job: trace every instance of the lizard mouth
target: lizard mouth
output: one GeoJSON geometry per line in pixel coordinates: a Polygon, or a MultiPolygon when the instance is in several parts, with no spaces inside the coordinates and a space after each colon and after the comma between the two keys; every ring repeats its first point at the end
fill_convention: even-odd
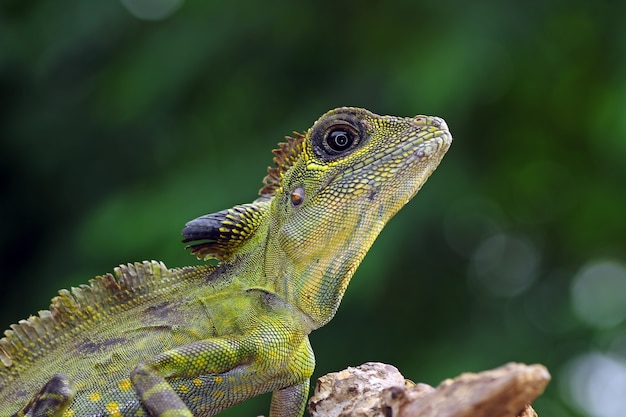
{"type": "Polygon", "coordinates": [[[451,144],[452,140],[452,136],[448,130],[437,130],[431,134],[433,135],[425,138],[417,144],[417,148],[413,152],[414,157],[418,159],[428,159],[434,156],[440,155],[439,159],[441,159],[451,144]]]}

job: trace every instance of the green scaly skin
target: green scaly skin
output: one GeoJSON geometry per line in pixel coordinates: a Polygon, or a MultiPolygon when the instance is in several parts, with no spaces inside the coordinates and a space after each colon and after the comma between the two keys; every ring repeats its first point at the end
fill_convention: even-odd
{"type": "Polygon", "coordinates": [[[196,256],[219,259],[219,265],[169,269],[157,262],[129,264],[71,291],[61,290],[48,309],[11,327],[0,341],[0,416],[211,416],[239,402],[265,392],[273,392],[270,417],[294,417],[303,415],[315,361],[307,335],[332,319],[355,270],[387,221],[415,195],[441,160],[453,140],[442,118],[419,116],[412,118],[382,117],[358,108],[339,108],[324,114],[305,134],[297,134],[274,151],[276,167],[270,168],[258,200],[188,222],[182,234],[196,256]]]}

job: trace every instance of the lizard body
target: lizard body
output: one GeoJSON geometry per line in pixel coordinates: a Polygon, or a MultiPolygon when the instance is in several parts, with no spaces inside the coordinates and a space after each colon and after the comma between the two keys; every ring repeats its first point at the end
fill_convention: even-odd
{"type": "Polygon", "coordinates": [[[303,415],[315,361],[307,335],[332,319],[353,273],[388,220],[415,195],[439,163],[453,140],[443,119],[424,116],[409,118],[376,115],[364,109],[340,108],[324,114],[305,134],[296,134],[274,152],[275,167],[269,169],[257,201],[194,219],[186,225],[182,235],[195,256],[218,259],[219,264],[169,269],[157,261],[125,265],[70,291],[62,290],[47,310],[11,326],[0,341],[0,416],[148,416],[172,417],[211,416],[250,397],[272,391],[270,417],[295,417],[303,415]]]}

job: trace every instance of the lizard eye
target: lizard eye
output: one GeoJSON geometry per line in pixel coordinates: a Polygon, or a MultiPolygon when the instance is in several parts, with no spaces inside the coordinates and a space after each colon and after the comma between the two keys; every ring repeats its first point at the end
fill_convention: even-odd
{"type": "Polygon", "coordinates": [[[314,151],[319,158],[325,161],[333,160],[345,156],[367,140],[366,130],[363,122],[351,114],[339,114],[319,121],[313,128],[310,135],[314,151]]]}
{"type": "Polygon", "coordinates": [[[347,149],[352,145],[354,141],[354,137],[353,133],[341,127],[335,129],[328,132],[325,139],[327,145],[333,150],[337,152],[341,152],[347,149]]]}

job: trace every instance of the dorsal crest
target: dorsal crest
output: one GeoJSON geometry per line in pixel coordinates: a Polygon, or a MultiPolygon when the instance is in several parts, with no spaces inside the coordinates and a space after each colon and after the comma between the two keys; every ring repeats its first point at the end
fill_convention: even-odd
{"type": "Polygon", "coordinates": [[[87,284],[68,290],[59,290],[59,295],[53,298],[49,310],[41,310],[38,314],[11,326],[0,340],[0,389],[23,369],[28,368],[38,356],[53,350],[55,346],[63,346],[67,341],[82,336],[86,329],[98,327],[104,321],[110,320],[113,312],[129,308],[168,291],[180,282],[206,276],[215,268],[207,265],[177,269],[168,269],[163,263],[153,261],[123,265],[115,268],[114,273],[96,277],[87,284]]]}
{"type": "Polygon", "coordinates": [[[306,137],[306,133],[301,133],[293,131],[293,136],[285,136],[286,142],[282,142],[278,144],[279,148],[273,150],[275,167],[268,167],[268,173],[263,181],[264,185],[259,191],[260,199],[266,199],[274,196],[277,190],[280,186],[280,183],[284,174],[294,163],[303,150],[304,141],[306,137]]]}

